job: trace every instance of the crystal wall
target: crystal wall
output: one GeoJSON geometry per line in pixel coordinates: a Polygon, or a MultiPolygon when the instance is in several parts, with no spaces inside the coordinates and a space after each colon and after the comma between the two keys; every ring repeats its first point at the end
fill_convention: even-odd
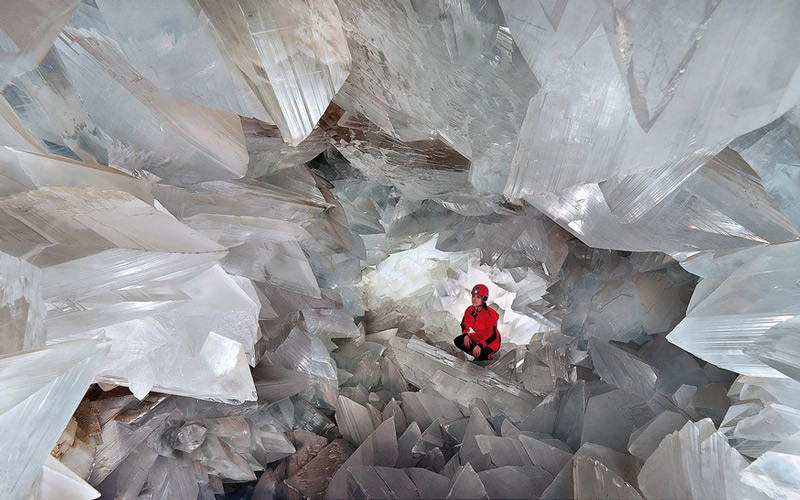
{"type": "Polygon", "coordinates": [[[790,0],[617,1],[409,0],[50,1],[16,0],[0,4],[0,418],[3,499],[428,498],[794,498],[800,488],[800,54],[800,4],[790,0]],[[452,344],[475,283],[487,284],[503,342],[492,360],[477,362],[452,344]]]}

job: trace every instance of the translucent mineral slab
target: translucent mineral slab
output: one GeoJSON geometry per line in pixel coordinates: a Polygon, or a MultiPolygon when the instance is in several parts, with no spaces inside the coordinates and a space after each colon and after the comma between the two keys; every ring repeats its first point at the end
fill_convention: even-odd
{"type": "Polygon", "coordinates": [[[615,498],[638,499],[642,498],[634,487],[624,481],[614,472],[598,461],[588,457],[578,456],[573,461],[573,482],[575,498],[615,498]]]}
{"type": "Polygon", "coordinates": [[[581,444],[581,435],[584,423],[584,416],[589,396],[587,392],[586,385],[583,380],[578,380],[576,384],[569,389],[561,398],[560,404],[555,421],[555,425],[553,431],[553,436],[565,442],[573,449],[577,449],[581,444]]]}
{"type": "Polygon", "coordinates": [[[492,462],[496,467],[511,466],[529,466],[533,465],[521,442],[512,438],[483,435],[476,436],[476,441],[481,452],[489,455],[492,462]]]}
{"type": "Polygon", "coordinates": [[[225,249],[129,194],[117,191],[93,191],[74,188],[48,188],[0,198],[0,205],[11,217],[5,218],[0,230],[6,251],[18,254],[28,251],[24,259],[43,270],[43,296],[46,301],[56,301],[98,294],[168,276],[173,279],[190,277],[207,268],[225,254],[225,249]]]}
{"type": "MultiPolygon", "coordinates": [[[[6,133],[0,133],[4,144],[27,151],[48,153],[73,160],[80,160],[90,163],[108,164],[109,148],[113,147],[107,134],[95,124],[84,108],[79,95],[67,76],[62,60],[55,49],[51,49],[37,67],[9,81],[0,97],[0,124],[5,123],[6,133]],[[21,137],[14,140],[14,131],[21,137]],[[53,109],[58,109],[59,113],[53,113],[53,109]]],[[[78,12],[87,5],[82,4],[78,12]]]]}
{"type": "Polygon", "coordinates": [[[7,354],[44,345],[46,309],[42,296],[42,274],[40,269],[16,257],[0,252],[0,329],[3,333],[0,343],[0,354],[7,354]]]}
{"type": "Polygon", "coordinates": [[[336,416],[336,421],[343,436],[349,441],[357,447],[366,440],[369,435],[375,430],[368,410],[363,406],[345,397],[340,395],[338,401],[336,416]]]}
{"type": "Polygon", "coordinates": [[[589,442],[602,445],[620,451],[626,451],[630,436],[636,427],[641,426],[666,409],[654,400],[646,400],[618,389],[589,398],[587,403],[581,438],[581,443],[589,442]]]}
{"type": "Polygon", "coordinates": [[[216,111],[183,101],[166,97],[149,81],[136,72],[117,49],[114,41],[98,32],[66,27],[64,34],[55,45],[69,79],[81,98],[84,108],[94,123],[115,140],[107,145],[109,163],[131,170],[146,169],[165,179],[187,183],[242,177],[246,173],[248,161],[244,138],[239,117],[231,113],[216,111]]]}
{"type": "Polygon", "coordinates": [[[257,396],[246,355],[241,343],[211,331],[199,342],[195,339],[172,335],[163,325],[152,318],[145,318],[110,326],[103,329],[112,343],[112,350],[99,375],[103,381],[129,386],[134,394],[141,398],[151,390],[234,404],[256,400],[257,396]],[[182,361],[182,370],[164,370],[165,366],[173,365],[177,355],[182,361]]]}
{"type": "Polygon", "coordinates": [[[343,439],[335,439],[297,473],[286,479],[286,484],[296,491],[312,498],[324,498],[330,482],[330,471],[340,468],[353,453],[352,447],[343,439]]]}
{"type": "Polygon", "coordinates": [[[314,387],[315,398],[332,408],[336,408],[338,380],[335,367],[328,351],[321,340],[309,334],[301,323],[292,328],[287,338],[277,348],[272,351],[267,350],[261,359],[268,363],[292,370],[299,370],[316,378],[318,382],[314,387]]]}
{"type": "Polygon", "coordinates": [[[772,327],[796,316],[800,311],[800,290],[795,283],[800,277],[797,259],[800,243],[791,242],[782,244],[766,246],[732,273],[689,312],[686,318],[667,336],[671,342],[699,357],[720,367],[748,375],[781,376],[779,372],[742,351],[757,340],[772,327]]]}
{"type": "Polygon", "coordinates": [[[376,466],[393,467],[398,457],[398,446],[394,423],[391,418],[382,423],[353,453],[336,472],[331,479],[326,491],[325,497],[332,499],[343,499],[348,498],[347,491],[347,471],[350,466],[372,465],[376,466]]]}
{"type": "MultiPolygon", "coordinates": [[[[580,447],[574,456],[575,458],[584,457],[590,458],[598,462],[621,478],[624,483],[635,485],[642,464],[633,456],[619,452],[603,446],[590,443],[586,443],[580,447]]],[[[561,470],[553,482],[541,495],[541,499],[575,498],[574,491],[574,460],[570,460],[561,470]]]]}
{"type": "Polygon", "coordinates": [[[115,190],[128,192],[148,204],[153,204],[153,196],[146,183],[116,169],[95,164],[83,163],[52,155],[31,153],[6,147],[0,147],[0,195],[5,196],[20,192],[51,186],[66,186],[82,188],[115,190]]]}
{"type": "Polygon", "coordinates": [[[268,403],[272,403],[301,392],[315,383],[316,379],[310,375],[263,362],[260,362],[252,371],[254,381],[259,401],[265,401],[268,403]]]}
{"type": "Polygon", "coordinates": [[[535,432],[541,432],[547,434],[554,434],[554,428],[560,406],[561,391],[553,391],[545,397],[545,399],[535,407],[529,415],[519,424],[520,430],[535,432]]]}
{"type": "Polygon", "coordinates": [[[460,471],[456,473],[450,490],[445,498],[454,500],[458,499],[481,500],[489,500],[489,497],[480,478],[470,464],[468,464],[462,467],[460,471]]]}
{"type": "Polygon", "coordinates": [[[195,2],[179,2],[167,9],[158,9],[156,17],[142,15],[143,11],[110,0],[99,3],[100,8],[122,49],[138,70],[174,96],[277,124],[286,142],[297,145],[308,135],[349,73],[350,58],[337,7],[333,2],[306,2],[288,9],[282,5],[267,6],[241,1],[232,12],[223,10],[213,3],[195,2]],[[174,42],[167,50],[154,41],[166,36],[173,36],[174,42]]]}
{"type": "Polygon", "coordinates": [[[109,349],[107,342],[94,339],[68,342],[58,345],[4,356],[0,358],[0,383],[4,387],[0,418],[0,424],[6,445],[4,454],[0,458],[1,468],[0,491],[5,498],[24,498],[45,461],[100,366],[109,349]]]}
{"type": "Polygon", "coordinates": [[[426,199],[439,199],[454,190],[469,193],[472,189],[469,183],[469,160],[441,141],[431,140],[404,142],[393,137],[368,120],[334,107],[323,118],[326,134],[331,142],[344,157],[367,178],[383,185],[393,185],[406,197],[413,201],[420,202],[426,199]]]}
{"type": "Polygon", "coordinates": [[[4,5],[2,20],[0,24],[0,36],[3,40],[0,55],[0,90],[8,80],[35,67],[49,49],[53,42],[80,2],[75,0],[60,0],[56,2],[41,2],[34,0],[24,0],[4,5]]]}
{"type": "Polygon", "coordinates": [[[450,479],[444,476],[425,469],[417,468],[410,468],[405,471],[415,484],[420,492],[420,497],[439,498],[444,498],[447,494],[450,488],[450,479]]]}
{"type": "Polygon", "coordinates": [[[677,413],[669,411],[661,413],[631,434],[627,449],[630,453],[644,462],[655,450],[664,437],[681,428],[686,424],[687,419],[683,416],[677,413]]]}
{"type": "Polygon", "coordinates": [[[552,475],[536,467],[518,467],[505,466],[477,473],[490,499],[519,499],[538,498],[541,493],[554,480],[552,475]]]}
{"type": "MultiPolygon", "coordinates": [[[[483,451],[477,440],[478,436],[483,436],[496,437],[496,433],[487,420],[479,408],[473,407],[471,412],[469,421],[464,433],[464,438],[460,450],[460,458],[462,464],[471,464],[471,468],[477,471],[488,470],[491,466],[491,459],[486,452],[483,451]]],[[[516,454],[519,460],[520,450],[515,450],[516,454]]],[[[499,447],[497,452],[500,453],[499,447]]]]}
{"type": "Polygon", "coordinates": [[[459,360],[441,350],[414,338],[407,340],[394,337],[390,343],[402,373],[409,382],[420,387],[428,386],[445,395],[453,401],[467,407],[475,397],[483,399],[492,411],[505,415],[517,422],[523,420],[541,399],[526,391],[518,384],[499,377],[494,373],[471,363],[459,360]]]}
{"type": "Polygon", "coordinates": [[[716,431],[710,419],[705,419],[697,423],[689,422],[680,430],[667,436],[644,464],[638,478],[639,487],[646,498],[705,498],[722,496],[726,498],[766,498],[763,494],[742,482],[741,471],[749,464],[741,455],[729,446],[727,440],[720,432],[716,431]]]}
{"type": "Polygon", "coordinates": [[[418,458],[414,459],[413,448],[416,445],[421,436],[420,428],[416,422],[412,422],[398,439],[398,457],[394,467],[401,468],[412,467],[417,463],[418,458]]]}
{"type": "Polygon", "coordinates": [[[797,99],[797,54],[785,54],[766,59],[760,56],[776,44],[786,48],[795,43],[797,35],[787,18],[798,15],[797,6],[782,5],[784,22],[774,22],[775,8],[765,5],[753,11],[742,5],[718,5],[715,9],[664,1],[656,7],[612,3],[589,7],[567,4],[554,16],[543,6],[505,1],[501,4],[511,32],[529,64],[542,83],[542,90],[531,100],[506,189],[507,196],[516,198],[548,190],[557,190],[581,183],[604,180],[615,174],[627,175],[638,170],[657,168],[687,157],[713,154],[731,139],[772,121],[786,111],[797,99]],[[743,97],[745,88],[771,96],[756,103],[743,97]],[[738,110],[733,118],[730,109],[738,110]]]}
{"type": "Polygon", "coordinates": [[[743,350],[745,354],[753,356],[781,373],[794,379],[800,381],[800,334],[800,315],[778,324],[768,330],[759,338],[743,350]]]}
{"type": "Polygon", "coordinates": [[[404,141],[416,141],[440,137],[457,151],[472,161],[471,182],[479,192],[500,192],[529,99],[538,91],[538,81],[519,55],[514,42],[506,31],[498,28],[505,22],[497,3],[443,5],[412,4],[407,6],[349,0],[338,3],[353,60],[351,75],[337,95],[335,102],[347,110],[364,116],[387,132],[404,141]]]}
{"type": "Polygon", "coordinates": [[[48,455],[42,468],[40,498],[43,500],[53,500],[65,498],[69,498],[77,500],[91,500],[100,497],[100,493],[91,486],[82,478],[59,461],[50,455],[48,455]]]}
{"type": "Polygon", "coordinates": [[[264,175],[279,172],[285,169],[309,162],[330,147],[328,140],[324,137],[322,129],[318,127],[313,130],[309,136],[296,146],[287,145],[283,140],[278,127],[256,119],[248,118],[242,118],[242,125],[245,136],[247,150],[250,158],[247,178],[257,178],[264,175]]]}
{"type": "Polygon", "coordinates": [[[420,493],[414,483],[409,477],[405,471],[393,468],[368,466],[351,466],[348,470],[349,479],[348,483],[350,496],[357,498],[377,498],[387,496],[391,498],[420,498],[420,493]]]}
{"type": "Polygon", "coordinates": [[[796,228],[800,227],[800,190],[798,180],[800,159],[795,140],[798,133],[797,121],[791,118],[798,115],[796,106],[782,117],[759,129],[735,139],[729,147],[739,152],[758,175],[772,198],[786,216],[796,228]]]}
{"type": "Polygon", "coordinates": [[[547,471],[553,475],[557,475],[572,457],[571,454],[544,441],[533,438],[523,434],[518,436],[518,440],[523,446],[533,464],[547,471]]]}
{"type": "Polygon", "coordinates": [[[800,449],[800,433],[796,433],[762,455],[755,461],[746,467],[741,474],[742,482],[763,492],[771,498],[791,498],[800,488],[800,459],[797,454],[800,449]]]}
{"type": "Polygon", "coordinates": [[[612,344],[592,338],[589,342],[589,348],[591,352],[593,365],[601,379],[643,399],[648,399],[654,394],[657,376],[651,367],[631,354],[612,344]]]}
{"type": "Polygon", "coordinates": [[[701,249],[729,249],[762,244],[767,242],[778,243],[796,238],[796,231],[788,220],[778,212],[758,181],[751,177],[728,173],[721,174],[729,177],[729,181],[716,185],[712,191],[707,191],[711,177],[721,178],[715,173],[706,177],[702,168],[692,180],[634,223],[622,224],[610,210],[600,187],[595,182],[571,187],[555,193],[541,194],[529,197],[527,201],[594,248],[609,248],[640,252],[655,251],[673,254],[701,249]],[[742,203],[735,193],[749,193],[748,197],[755,195],[761,215],[756,215],[749,204],[742,203]]]}

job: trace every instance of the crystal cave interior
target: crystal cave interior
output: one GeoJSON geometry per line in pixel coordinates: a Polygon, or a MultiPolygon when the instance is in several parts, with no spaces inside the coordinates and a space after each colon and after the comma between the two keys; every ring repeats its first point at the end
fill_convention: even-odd
{"type": "Polygon", "coordinates": [[[800,492],[800,49],[800,2],[793,0],[136,0],[0,0],[0,455],[1,499],[359,499],[666,498],[791,499],[800,492]],[[490,361],[475,361],[453,344],[476,283],[487,285],[503,343],[490,361]]]}

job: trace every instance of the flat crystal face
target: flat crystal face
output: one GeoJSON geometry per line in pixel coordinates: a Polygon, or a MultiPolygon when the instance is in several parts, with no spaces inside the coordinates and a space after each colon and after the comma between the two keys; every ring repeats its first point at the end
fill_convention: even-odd
{"type": "Polygon", "coordinates": [[[13,0],[0,5],[0,440],[0,498],[481,498],[789,498],[797,495],[800,427],[800,105],[800,7],[796,2],[469,0],[444,1],[294,0],[61,1],[13,0]],[[489,289],[485,303],[469,294],[478,283],[489,289]]]}

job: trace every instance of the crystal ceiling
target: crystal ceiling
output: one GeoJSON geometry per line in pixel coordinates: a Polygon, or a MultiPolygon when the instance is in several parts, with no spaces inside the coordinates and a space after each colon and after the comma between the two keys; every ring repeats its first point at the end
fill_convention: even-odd
{"type": "Polygon", "coordinates": [[[794,1],[464,0],[315,0],[231,1],[14,0],[0,3],[0,443],[0,497],[9,499],[436,498],[462,499],[557,498],[794,498],[800,488],[800,55],[800,4],[794,1]],[[487,284],[504,343],[492,361],[474,362],[452,344],[475,283],[487,284]]]}

